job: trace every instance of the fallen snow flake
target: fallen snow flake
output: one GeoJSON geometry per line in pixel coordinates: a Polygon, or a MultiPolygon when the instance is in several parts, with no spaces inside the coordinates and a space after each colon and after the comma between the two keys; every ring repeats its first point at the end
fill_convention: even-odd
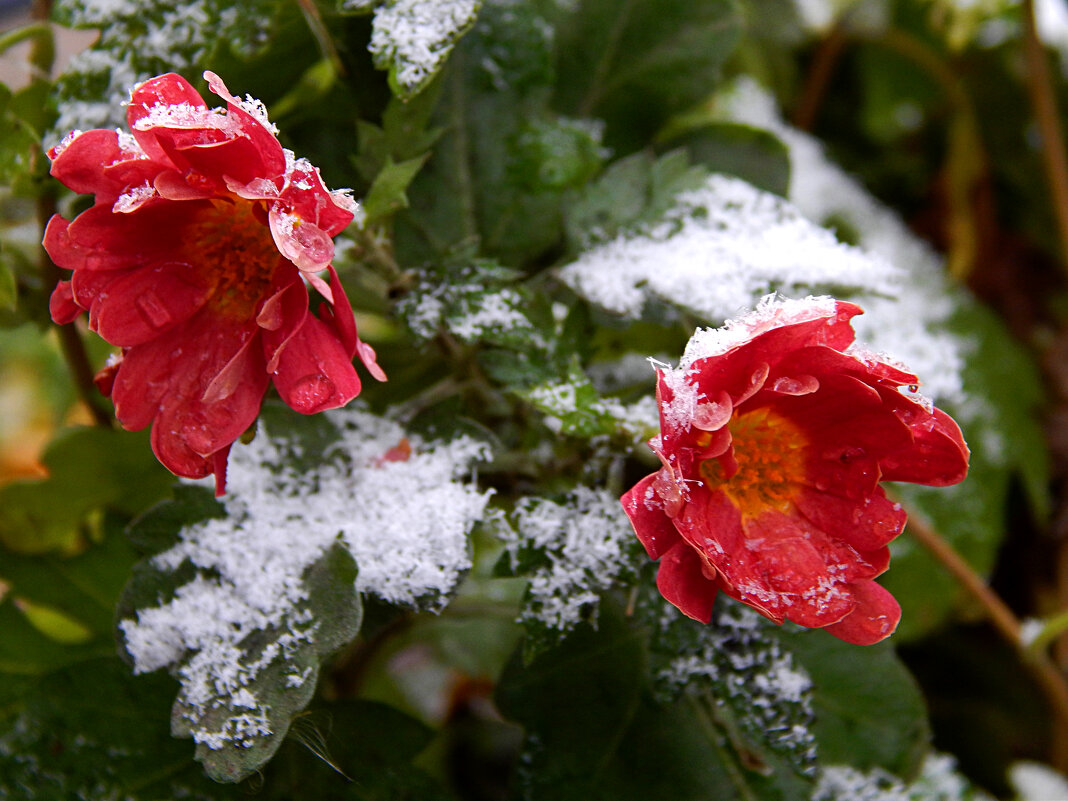
{"type": "MultiPolygon", "coordinates": [[[[375,9],[369,48],[379,68],[389,69],[401,96],[409,96],[418,92],[441,67],[454,45],[474,22],[481,5],[481,0],[389,0],[375,9]]],[[[367,6],[362,2],[353,11],[367,6]]]]}
{"type": "Polygon", "coordinates": [[[522,329],[534,331],[530,321],[520,309],[523,303],[522,297],[515,290],[507,289],[482,295],[476,308],[471,309],[465,314],[455,316],[448,319],[449,330],[462,340],[472,342],[489,333],[500,333],[522,329]]]}
{"type": "Polygon", "coordinates": [[[677,195],[673,206],[658,221],[624,233],[592,248],[561,270],[561,278],[582,296],[609,311],[631,318],[640,317],[647,303],[657,300],[687,309],[710,321],[724,321],[773,290],[789,294],[808,294],[808,289],[831,286],[880,294],[894,292],[901,274],[885,261],[837,241],[831,232],[808,221],[789,203],[733,177],[712,174],[702,188],[677,195]]]}
{"type": "Polygon", "coordinates": [[[530,582],[526,603],[521,613],[521,621],[563,634],[584,620],[595,619],[600,594],[621,579],[632,575],[640,560],[628,522],[616,497],[605,490],[578,487],[560,503],[538,498],[527,498],[520,501],[515,512],[516,529],[505,531],[503,538],[513,569],[528,576],[530,582]],[[539,566],[525,574],[522,564],[533,559],[539,566]]]}

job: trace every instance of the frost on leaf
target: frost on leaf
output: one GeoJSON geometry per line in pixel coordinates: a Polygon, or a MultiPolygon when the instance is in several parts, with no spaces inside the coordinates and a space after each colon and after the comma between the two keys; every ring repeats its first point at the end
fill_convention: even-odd
{"type": "Polygon", "coordinates": [[[772,632],[777,627],[755,611],[721,596],[717,601],[712,624],[704,625],[685,617],[672,607],[657,603],[651,613],[656,615],[651,649],[653,676],[660,696],[670,701],[684,694],[711,695],[721,724],[733,721],[739,738],[757,753],[766,749],[783,757],[799,772],[811,776],[815,771],[818,744],[810,728],[815,721],[812,702],[813,684],[806,670],[772,632]]]}
{"type": "Polygon", "coordinates": [[[211,65],[207,62],[218,47],[224,44],[242,55],[253,55],[267,43],[278,0],[248,0],[239,4],[218,0],[121,0],[56,0],[54,13],[56,20],[71,27],[99,29],[101,37],[91,48],[75,56],[57,82],[59,117],[53,129],[57,141],[70,130],[114,127],[125,124],[125,109],[133,86],[149,77],[168,72],[184,73],[188,77],[211,65]]]}
{"type": "Polygon", "coordinates": [[[791,204],[735,178],[717,174],[709,176],[701,187],[680,193],[659,219],[622,233],[587,250],[561,271],[561,278],[583,297],[613,313],[638,319],[648,303],[656,301],[689,310],[707,321],[723,321],[772,291],[805,295],[816,287],[879,294],[894,293],[901,274],[883,260],[838,242],[832,233],[810,222],[791,204]]]}
{"type": "Polygon", "coordinates": [[[196,520],[178,526],[175,543],[140,565],[124,596],[118,628],[136,673],[168,668],[182,686],[175,705],[173,729],[195,739],[198,755],[213,776],[234,781],[269,759],[294,716],[305,706],[314,691],[321,659],[359,633],[361,592],[390,602],[438,611],[471,565],[466,536],[483,512],[489,496],[465,480],[473,462],[485,456],[485,447],[468,438],[433,443],[407,437],[398,424],[353,408],[329,413],[322,419],[287,417],[285,431],[301,426],[300,435],[270,435],[277,410],[272,408],[254,442],[231,453],[228,494],[209,519],[183,510],[194,488],[140,521],[133,533],[165,529],[164,521],[196,520]]]}
{"type": "Polygon", "coordinates": [[[924,380],[924,394],[936,401],[963,401],[961,372],[970,347],[951,333],[947,324],[959,302],[946,279],[944,260],[926,243],[911,233],[896,213],[872,197],[859,182],[829,160],[819,140],[784,123],[772,96],[750,79],[739,79],[717,98],[718,108],[725,118],[770,131],[788,147],[791,176],[789,199],[808,220],[838,230],[864,251],[904,272],[903,280],[895,282],[891,291],[866,291],[855,297],[867,312],[853,322],[859,339],[906,362],[924,380]]]}
{"type": "Polygon", "coordinates": [[[557,638],[582,622],[596,618],[600,594],[621,580],[634,580],[636,567],[642,563],[640,549],[617,497],[604,490],[578,487],[560,502],[537,498],[525,498],[518,503],[515,514],[515,529],[504,534],[507,554],[512,570],[529,578],[530,583],[520,619],[535,636],[548,633],[557,638]]]}
{"type": "Polygon", "coordinates": [[[956,770],[955,762],[951,756],[930,753],[924,761],[920,775],[910,784],[906,784],[898,777],[880,768],[864,772],[849,766],[825,766],[820,769],[812,801],[993,801],[983,793],[974,789],[956,770]]]}
{"type": "MultiPolygon", "coordinates": [[[[375,9],[369,48],[378,67],[389,70],[389,79],[395,94],[404,99],[410,98],[424,88],[443,65],[454,45],[473,24],[483,0],[387,0],[375,9]]],[[[347,0],[342,5],[343,10],[363,11],[369,4],[363,0],[347,0]]]]}

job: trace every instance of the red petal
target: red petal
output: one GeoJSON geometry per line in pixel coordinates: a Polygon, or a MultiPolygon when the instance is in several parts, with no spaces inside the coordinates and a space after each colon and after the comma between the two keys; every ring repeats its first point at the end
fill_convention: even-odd
{"type": "Polygon", "coordinates": [[[857,604],[854,610],[839,622],[826,626],[825,630],[834,636],[846,642],[859,645],[869,645],[881,641],[894,632],[900,619],[901,613],[900,607],[895,598],[886,590],[873,581],[855,583],[851,588],[857,604]]]}
{"type": "Polygon", "coordinates": [[[881,548],[898,536],[904,528],[907,516],[902,506],[887,499],[882,488],[876,488],[872,494],[856,499],[807,488],[801,489],[795,499],[796,508],[818,529],[854,547],[859,551],[867,551],[881,548]]]}
{"type": "Polygon", "coordinates": [[[146,130],[138,130],[137,124],[148,116],[153,109],[159,106],[188,107],[188,113],[207,112],[208,108],[200,95],[185,78],[174,73],[168,73],[148,80],[134,88],[127,110],[127,120],[129,128],[144,151],[154,160],[169,160],[156,135],[156,130],[166,130],[161,126],[155,126],[146,130]]]}
{"type": "Polygon", "coordinates": [[[269,216],[270,228],[275,243],[281,253],[302,271],[315,272],[326,268],[331,262],[334,252],[333,242],[329,236],[313,222],[305,220],[287,209],[280,203],[275,203],[271,208],[269,216]]]}
{"type": "Polygon", "coordinates": [[[70,281],[60,281],[51,294],[49,304],[51,318],[56,324],[63,325],[74,321],[84,310],[75,303],[70,281]]]}
{"type": "Polygon", "coordinates": [[[663,505],[653,488],[658,474],[651,474],[640,481],[629,491],[622,496],[620,500],[638,538],[645,548],[650,558],[654,560],[658,559],[679,541],[680,536],[672,522],[664,512],[663,505]]]}
{"type": "MultiPolygon", "coordinates": [[[[856,554],[840,551],[824,538],[822,543],[797,520],[779,512],[770,511],[746,522],[746,533],[751,573],[744,582],[733,580],[739,599],[752,605],[754,601],[777,611],[783,617],[804,626],[817,627],[839,620],[853,608],[853,600],[838,576],[831,573],[826,560],[830,554],[836,559],[844,559],[846,569],[856,554]]],[[[835,564],[837,570],[842,570],[842,564],[835,564]]]]}
{"type": "Polygon", "coordinates": [[[174,252],[182,252],[185,244],[184,236],[187,224],[195,222],[198,214],[204,210],[206,204],[203,200],[177,203],[167,202],[146,205],[128,214],[113,214],[110,206],[97,205],[83,212],[66,228],[70,244],[79,251],[81,262],[77,267],[94,270],[121,269],[174,260],[174,252]]]}
{"type": "Polygon", "coordinates": [[[156,337],[193,316],[204,304],[210,296],[211,288],[197,284],[197,275],[188,264],[173,262],[132,271],[110,285],[105,296],[99,298],[92,306],[92,328],[111,344],[128,347],[140,344],[156,337]]]}
{"type": "Polygon", "coordinates": [[[309,414],[343,406],[358,394],[361,388],[360,381],[348,355],[334,333],[321,321],[309,313],[301,327],[281,351],[277,368],[273,374],[273,381],[284,401],[293,409],[304,414],[309,414]]]}
{"type": "Polygon", "coordinates": [[[707,624],[711,619],[714,602],[718,590],[716,582],[707,578],[702,571],[702,561],[698,555],[687,543],[680,541],[662,556],[657,576],[657,586],[662,596],[689,617],[707,624]]]}
{"type": "Polygon", "coordinates": [[[928,414],[925,409],[922,416],[909,422],[909,427],[915,438],[912,444],[887,455],[881,460],[884,480],[903,481],[936,486],[945,486],[958,483],[966,477],[970,452],[955,421],[936,407],[928,414]]]}

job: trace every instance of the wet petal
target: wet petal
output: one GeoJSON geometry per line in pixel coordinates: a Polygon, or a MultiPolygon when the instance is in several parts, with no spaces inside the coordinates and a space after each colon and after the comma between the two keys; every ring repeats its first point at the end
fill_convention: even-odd
{"type": "Polygon", "coordinates": [[[661,559],[657,575],[657,587],[664,598],[689,617],[706,624],[710,621],[715,598],[718,591],[717,584],[705,576],[702,567],[702,560],[692,548],[684,542],[680,541],[666,552],[661,559]]]}
{"type": "Polygon", "coordinates": [[[349,357],[335,335],[322,321],[309,314],[300,330],[292,337],[282,351],[272,378],[283,400],[293,409],[304,414],[309,414],[343,406],[359,393],[361,384],[349,357]]]}
{"type": "Polygon", "coordinates": [[[143,343],[189,319],[203,306],[210,296],[211,288],[200,284],[194,271],[186,263],[173,262],[135,270],[110,285],[106,296],[93,304],[92,327],[107,341],[119,346],[128,347],[143,343]]]}
{"type": "Polygon", "coordinates": [[[852,612],[840,621],[824,627],[830,634],[846,642],[859,645],[871,645],[884,639],[895,631],[901,616],[901,609],[893,595],[875,582],[867,581],[853,585],[851,589],[856,600],[856,606],[852,612]]]}
{"type": "Polygon", "coordinates": [[[653,474],[643,479],[621,498],[621,502],[638,538],[646,550],[650,558],[654,560],[658,559],[680,540],[680,535],[664,511],[663,505],[654,489],[657,474],[653,474]]]}

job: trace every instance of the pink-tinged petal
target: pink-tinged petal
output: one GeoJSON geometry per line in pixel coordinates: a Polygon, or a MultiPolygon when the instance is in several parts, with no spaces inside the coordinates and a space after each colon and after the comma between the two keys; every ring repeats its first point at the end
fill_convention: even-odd
{"type": "Polygon", "coordinates": [[[205,135],[193,136],[186,131],[180,136],[172,136],[165,146],[174,159],[199,175],[209,178],[221,189],[227,186],[227,178],[240,184],[247,184],[258,177],[278,175],[286,163],[279,142],[271,136],[269,143],[274,145],[268,148],[268,142],[250,140],[239,132],[233,132],[226,138],[214,142],[205,135]]]}
{"type": "Polygon", "coordinates": [[[349,357],[333,332],[317,318],[309,314],[300,330],[290,339],[282,351],[272,379],[283,400],[293,409],[305,415],[345,405],[360,392],[361,384],[349,357]]]}
{"type": "Polygon", "coordinates": [[[871,645],[884,639],[895,631],[901,616],[901,608],[891,593],[873,581],[865,581],[852,585],[851,589],[856,601],[856,606],[852,612],[840,621],[824,627],[830,634],[848,643],[860,645],[871,645]]]}
{"type": "Polygon", "coordinates": [[[354,218],[354,211],[348,197],[339,204],[339,195],[330,192],[325,186],[317,169],[304,160],[297,160],[289,176],[287,185],[281,196],[282,203],[299,217],[316,225],[329,236],[334,236],[341,232],[354,218]]]}
{"type": "Polygon", "coordinates": [[[70,223],[64,218],[58,214],[54,214],[49,220],[46,226],[43,237],[42,244],[52,261],[61,268],[73,270],[84,266],[85,253],[72,242],[68,232],[70,223]]]}
{"type": "Polygon", "coordinates": [[[804,527],[788,515],[772,510],[746,522],[747,547],[750,554],[751,574],[746,583],[733,582],[739,598],[747,603],[755,601],[776,610],[783,617],[804,626],[822,626],[841,619],[853,608],[854,600],[839,578],[830,572],[826,559],[831,544],[825,541],[818,547],[804,527]]]}
{"type": "MultiPolygon", "coordinates": [[[[332,293],[332,300],[330,306],[320,312],[325,322],[328,311],[331,324],[335,327],[342,345],[351,358],[357,350],[358,337],[353,309],[348,299],[347,294],[335,268],[332,264],[328,266],[332,293]]],[[[371,349],[371,363],[375,365],[374,351],[371,349]]],[[[385,380],[384,375],[380,380],[385,380]]]]}
{"type": "Polygon", "coordinates": [[[277,370],[281,355],[291,339],[303,326],[310,313],[308,309],[308,292],[298,270],[288,263],[284,263],[275,273],[271,293],[260,309],[256,319],[257,324],[262,330],[261,336],[269,375],[277,370]]]}
{"type": "Polygon", "coordinates": [[[707,624],[711,619],[714,602],[718,589],[716,582],[706,577],[703,571],[703,562],[696,552],[684,542],[680,541],[663,555],[660,561],[657,577],[657,587],[663,597],[689,617],[707,624]]]}
{"type": "Polygon", "coordinates": [[[85,310],[75,303],[70,281],[60,281],[50,296],[49,307],[51,318],[56,324],[63,325],[74,321],[85,310]]]}
{"type": "Polygon", "coordinates": [[[192,317],[208,301],[212,287],[204,286],[187,263],[173,262],[134,270],[109,285],[106,295],[97,299],[92,306],[91,327],[108,342],[124,347],[138,345],[156,337],[192,317]]]}
{"type": "Polygon", "coordinates": [[[867,383],[878,383],[893,387],[910,385],[918,382],[917,376],[898,367],[865,356],[862,352],[850,352],[843,353],[824,345],[803,348],[784,357],[777,368],[782,372],[806,372],[816,376],[841,374],[859,378],[867,383]]]}
{"type": "Polygon", "coordinates": [[[124,189],[122,185],[103,177],[103,167],[123,157],[118,141],[118,133],[113,130],[94,129],[80,134],[71,140],[53,159],[49,173],[73,191],[82,194],[93,194],[100,193],[116,195],[124,189]]]}
{"type": "Polygon", "coordinates": [[[947,414],[936,408],[924,419],[913,419],[908,426],[915,439],[910,447],[901,448],[883,457],[881,462],[884,480],[910,482],[935,486],[946,486],[958,483],[966,476],[970,452],[959,427],[947,414]]]}
{"type": "Polygon", "coordinates": [[[332,240],[326,233],[312,222],[305,220],[276,203],[271,208],[269,216],[270,228],[275,243],[281,253],[304,272],[315,272],[327,268],[333,258],[334,249],[332,240]]]}
{"type": "Polygon", "coordinates": [[[152,115],[163,115],[158,126],[162,127],[163,119],[181,114],[188,117],[201,115],[209,111],[201,96],[184,77],[173,73],[169,73],[147,80],[133,89],[127,112],[127,123],[137,142],[149,157],[155,160],[169,161],[167,154],[157,139],[153,127],[143,130],[143,121],[155,119],[152,115]]]}
{"type": "Polygon", "coordinates": [[[869,495],[860,499],[846,498],[838,495],[804,487],[795,498],[796,508],[818,529],[854,547],[859,551],[867,551],[881,548],[898,536],[904,529],[907,516],[902,506],[889,500],[881,488],[877,488],[869,495]]]}
{"type": "Polygon", "coordinates": [[[189,182],[200,176],[191,176],[187,178],[172,170],[168,170],[159,173],[153,180],[153,185],[160,196],[168,200],[177,201],[208,199],[215,196],[216,192],[210,182],[200,181],[194,184],[189,182]]]}
{"type": "MultiPolygon", "coordinates": [[[[277,139],[273,128],[264,116],[254,115],[249,112],[244,104],[230,93],[222,79],[213,72],[205,71],[203,76],[212,92],[227,102],[227,117],[239,126],[239,136],[252,144],[258,156],[257,163],[251,174],[250,180],[260,177],[281,175],[286,168],[286,160],[284,152],[277,139]]],[[[242,179],[241,171],[233,170],[225,174],[242,179]]]]}
{"type": "Polygon", "coordinates": [[[384,382],[388,380],[386,373],[377,362],[377,355],[372,346],[358,339],[356,353],[364,366],[375,380],[380,382],[384,382]]]}
{"type": "Polygon", "coordinates": [[[656,473],[643,479],[630,490],[622,496],[620,500],[637,536],[651,559],[657,560],[680,540],[680,536],[672,522],[664,512],[663,505],[654,489],[656,473]]]}

